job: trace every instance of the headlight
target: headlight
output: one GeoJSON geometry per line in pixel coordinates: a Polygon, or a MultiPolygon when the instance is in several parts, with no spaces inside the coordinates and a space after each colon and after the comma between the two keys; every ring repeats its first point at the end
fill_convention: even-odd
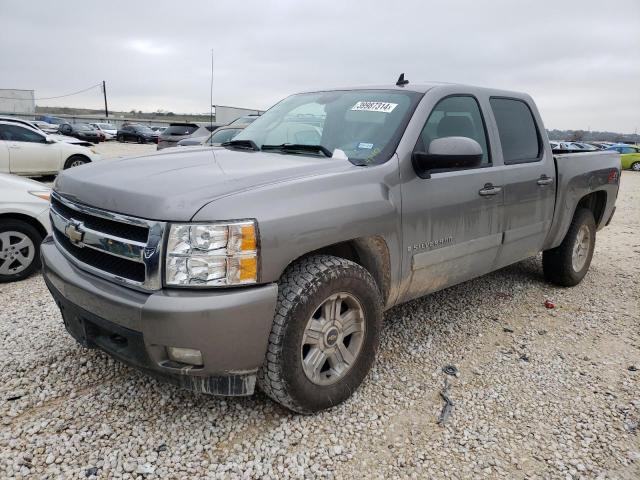
{"type": "Polygon", "coordinates": [[[171,286],[226,286],[256,283],[258,266],[257,229],[255,221],[237,221],[239,222],[200,224],[172,224],[169,233],[166,257],[166,285],[171,286]]]}

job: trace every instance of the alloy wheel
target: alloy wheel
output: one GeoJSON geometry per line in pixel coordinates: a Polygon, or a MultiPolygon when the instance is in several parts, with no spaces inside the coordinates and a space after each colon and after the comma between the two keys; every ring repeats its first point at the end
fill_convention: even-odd
{"type": "Polygon", "coordinates": [[[590,248],[591,242],[591,234],[587,225],[582,225],[578,231],[572,254],[572,265],[575,272],[580,272],[586,263],[590,248]]]}
{"type": "Polygon", "coordinates": [[[342,379],[355,363],[362,348],[364,340],[366,326],[362,307],[357,299],[353,295],[346,293],[338,293],[332,295],[321,303],[308,321],[303,334],[301,349],[301,356],[304,373],[312,383],[323,386],[332,384],[342,379]]]}
{"type": "Polygon", "coordinates": [[[36,250],[34,243],[26,234],[16,231],[6,231],[0,233],[0,275],[12,275],[20,273],[28,268],[35,258],[36,250]]]}

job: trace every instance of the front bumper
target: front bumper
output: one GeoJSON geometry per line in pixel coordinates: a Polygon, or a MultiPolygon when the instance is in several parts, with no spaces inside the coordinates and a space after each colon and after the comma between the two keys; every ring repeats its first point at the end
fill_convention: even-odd
{"type": "Polygon", "coordinates": [[[51,238],[42,242],[41,253],[44,279],[62,313],[66,329],[81,344],[89,348],[99,348],[120,361],[193,391],[223,395],[248,395],[253,393],[256,373],[265,356],[277,299],[277,286],[273,284],[263,286],[212,291],[162,290],[150,294],[129,289],[94,276],[78,268],[63,256],[51,238]],[[197,367],[175,362],[167,357],[166,346],[196,349],[202,351],[203,367],[197,367]]]}

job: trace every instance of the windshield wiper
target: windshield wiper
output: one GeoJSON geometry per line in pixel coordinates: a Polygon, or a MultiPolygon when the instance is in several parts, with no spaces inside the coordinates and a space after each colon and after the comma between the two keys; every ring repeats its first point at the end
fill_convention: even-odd
{"type": "Polygon", "coordinates": [[[261,149],[256,145],[256,143],[251,140],[243,140],[237,139],[239,140],[232,140],[222,143],[221,146],[226,147],[232,147],[244,149],[248,149],[258,151],[261,149]]]}
{"type": "Polygon", "coordinates": [[[268,150],[279,150],[285,152],[304,152],[321,153],[328,157],[332,157],[333,155],[331,151],[325,147],[321,145],[316,145],[298,144],[284,143],[286,144],[274,145],[263,145],[262,148],[263,151],[268,150]]]}

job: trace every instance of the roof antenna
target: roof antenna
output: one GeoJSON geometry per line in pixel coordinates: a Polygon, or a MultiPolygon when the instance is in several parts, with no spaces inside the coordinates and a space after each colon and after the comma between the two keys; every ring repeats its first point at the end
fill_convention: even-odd
{"type": "Polygon", "coordinates": [[[402,87],[408,84],[410,82],[407,80],[405,80],[404,75],[404,73],[401,73],[396,83],[396,85],[402,87]]]}

